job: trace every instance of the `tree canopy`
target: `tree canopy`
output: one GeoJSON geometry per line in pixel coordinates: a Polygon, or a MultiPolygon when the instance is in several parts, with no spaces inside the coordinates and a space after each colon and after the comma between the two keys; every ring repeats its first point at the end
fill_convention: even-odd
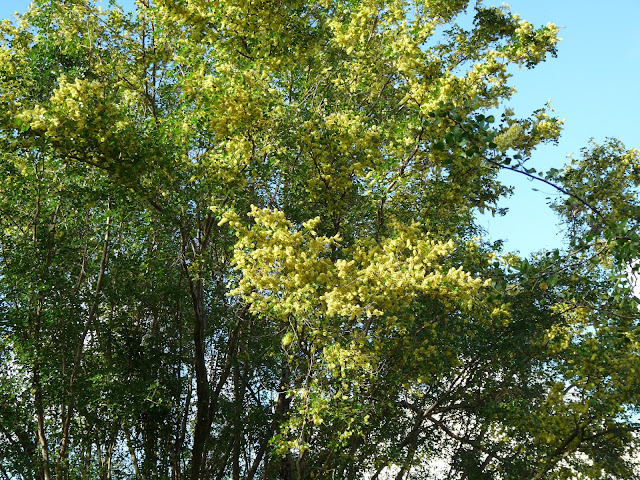
{"type": "Polygon", "coordinates": [[[507,8],[460,0],[337,0],[316,2],[255,0],[137,0],[133,13],[110,1],[108,8],[91,0],[35,0],[26,14],[0,24],[0,448],[1,479],[396,479],[638,479],[640,357],[638,300],[630,293],[626,272],[638,256],[640,153],[612,140],[587,146],[577,159],[542,173],[526,162],[537,145],[558,140],[562,124],[545,105],[521,119],[509,107],[514,67],[532,68],[556,54],[558,27],[533,25],[507,8]],[[562,193],[554,207],[568,228],[566,248],[522,258],[484,240],[476,218],[479,212],[502,213],[498,200],[515,192],[497,176],[504,168],[538,179],[562,193]]]}

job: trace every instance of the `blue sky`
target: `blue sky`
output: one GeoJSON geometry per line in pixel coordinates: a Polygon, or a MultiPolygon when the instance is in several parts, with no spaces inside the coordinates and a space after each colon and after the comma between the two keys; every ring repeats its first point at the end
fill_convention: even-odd
{"type": "MultiPolygon", "coordinates": [[[[561,166],[572,152],[576,157],[591,138],[600,143],[607,137],[620,138],[628,148],[640,146],[640,131],[637,116],[640,109],[640,32],[637,21],[640,16],[640,0],[616,0],[609,2],[586,0],[511,0],[512,10],[536,25],[543,25],[550,21],[561,27],[558,55],[532,70],[525,69],[515,72],[513,83],[518,91],[511,104],[520,116],[527,115],[550,99],[556,115],[565,120],[564,130],[558,146],[543,146],[531,158],[531,166],[541,170],[561,166]]],[[[546,198],[555,193],[543,184],[536,185],[514,173],[505,172],[501,179],[516,186],[515,196],[503,203],[511,210],[506,217],[491,219],[484,216],[480,221],[490,232],[490,237],[507,239],[506,248],[519,250],[524,254],[543,248],[560,247],[562,240],[555,215],[546,205],[546,198]],[[532,188],[540,188],[540,192],[532,192],[532,188]]]]}
{"type": "MultiPolygon", "coordinates": [[[[600,143],[607,137],[618,137],[629,147],[640,147],[640,129],[636,118],[640,108],[640,30],[637,24],[640,14],[640,0],[616,0],[609,2],[589,0],[510,0],[511,10],[536,25],[544,25],[550,21],[562,27],[560,34],[563,40],[559,45],[558,58],[552,59],[532,70],[523,69],[514,73],[513,83],[518,91],[510,104],[519,116],[525,116],[544,105],[550,98],[556,115],[565,120],[564,132],[558,146],[544,146],[537,151],[531,160],[531,165],[539,170],[562,166],[569,154],[579,155],[580,149],[587,145],[590,138],[600,143]]],[[[514,173],[504,172],[502,180],[517,187],[514,196],[503,203],[510,211],[502,218],[481,217],[480,222],[488,231],[489,238],[506,240],[506,248],[526,254],[544,248],[559,247],[562,241],[557,218],[547,206],[547,197],[556,193],[542,184],[537,185],[514,173]]],[[[31,0],[0,0],[0,18],[8,18],[16,11],[25,11],[31,0]]],[[[487,0],[486,4],[502,4],[495,0],[487,0]]]]}

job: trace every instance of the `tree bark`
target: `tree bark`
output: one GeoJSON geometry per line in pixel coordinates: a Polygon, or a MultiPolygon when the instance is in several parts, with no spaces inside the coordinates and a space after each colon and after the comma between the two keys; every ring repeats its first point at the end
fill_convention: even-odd
{"type": "Polygon", "coordinates": [[[37,433],[38,441],[40,446],[43,464],[42,466],[43,476],[43,480],[51,480],[50,465],[50,454],[46,438],[44,422],[44,416],[41,385],[40,381],[39,362],[36,360],[34,367],[33,381],[34,391],[34,397],[37,421],[37,433]]]}
{"type": "MultiPolygon", "coordinates": [[[[203,282],[201,277],[192,278],[187,271],[194,312],[194,329],[193,336],[195,352],[194,362],[196,377],[196,418],[192,454],[192,462],[190,480],[199,480],[201,471],[206,440],[208,439],[210,427],[209,402],[209,385],[207,369],[205,359],[205,316],[203,282]]],[[[185,263],[183,268],[188,268],[185,263]]]]}

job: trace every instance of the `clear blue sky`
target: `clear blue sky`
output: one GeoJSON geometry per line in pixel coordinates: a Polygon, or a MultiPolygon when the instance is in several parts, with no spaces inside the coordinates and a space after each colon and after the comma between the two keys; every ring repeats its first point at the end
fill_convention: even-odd
{"type": "MultiPolygon", "coordinates": [[[[571,152],[577,155],[592,137],[599,142],[610,136],[619,138],[629,147],[640,147],[640,127],[636,116],[640,109],[640,29],[637,24],[640,17],[640,0],[615,0],[608,2],[589,0],[510,0],[511,10],[538,26],[552,22],[562,27],[560,35],[563,39],[559,46],[558,58],[549,60],[532,71],[524,69],[516,72],[513,81],[518,91],[511,104],[518,115],[525,116],[551,99],[556,115],[565,119],[564,133],[558,146],[542,147],[532,158],[531,165],[540,170],[561,166],[571,152]]],[[[489,238],[506,240],[506,248],[527,254],[538,249],[560,246],[562,240],[555,215],[546,205],[546,199],[553,191],[541,184],[536,185],[513,173],[505,172],[502,177],[504,181],[516,186],[516,194],[503,204],[511,210],[505,218],[482,217],[479,222],[489,230],[489,238]],[[531,188],[540,188],[540,193],[531,188]]],[[[31,0],[0,0],[0,18],[6,18],[16,11],[25,11],[31,0]]],[[[487,4],[501,4],[496,0],[486,0],[487,4]]]]}
{"type": "MultiPolygon", "coordinates": [[[[600,143],[607,137],[620,138],[627,147],[640,147],[640,127],[637,116],[640,111],[640,30],[638,23],[640,16],[640,0],[616,0],[609,2],[589,0],[511,0],[512,10],[536,25],[543,25],[550,21],[561,27],[558,58],[549,60],[532,71],[524,69],[515,73],[513,83],[518,91],[512,102],[517,114],[523,116],[538,108],[550,99],[556,115],[566,120],[559,146],[545,146],[532,156],[531,165],[540,170],[561,166],[572,152],[576,157],[591,138],[600,143]]],[[[506,248],[518,249],[524,254],[540,249],[561,246],[562,236],[558,235],[557,218],[546,205],[546,199],[553,190],[541,184],[535,185],[513,173],[505,172],[501,178],[517,187],[513,198],[505,202],[511,212],[504,218],[482,218],[481,223],[490,230],[490,237],[507,239],[506,248]],[[531,191],[536,186],[541,192],[531,191]]]]}

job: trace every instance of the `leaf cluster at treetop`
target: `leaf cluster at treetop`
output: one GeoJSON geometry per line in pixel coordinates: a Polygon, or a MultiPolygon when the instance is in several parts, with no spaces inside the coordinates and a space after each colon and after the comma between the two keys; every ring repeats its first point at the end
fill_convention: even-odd
{"type": "Polygon", "coordinates": [[[562,124],[545,106],[521,119],[509,109],[511,66],[532,68],[556,53],[558,28],[552,24],[536,27],[508,9],[460,0],[337,0],[319,2],[255,0],[137,0],[134,13],[88,0],[35,0],[26,14],[0,24],[0,445],[0,478],[33,479],[398,479],[624,479],[637,478],[640,377],[638,302],[628,289],[627,270],[638,256],[640,153],[612,140],[585,148],[580,159],[540,174],[526,163],[535,147],[558,139],[562,124]],[[563,194],[554,207],[568,227],[567,248],[523,258],[481,240],[477,212],[501,213],[497,201],[513,192],[497,178],[503,168],[536,178],[563,194]]]}

